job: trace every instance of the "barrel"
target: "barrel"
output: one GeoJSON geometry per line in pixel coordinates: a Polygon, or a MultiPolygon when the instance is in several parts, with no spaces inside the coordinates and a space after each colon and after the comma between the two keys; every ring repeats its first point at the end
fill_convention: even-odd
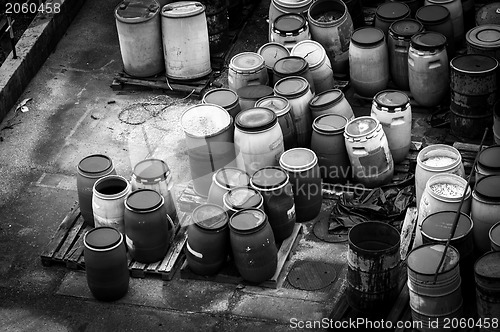
{"type": "Polygon", "coordinates": [[[277,166],[280,157],[284,150],[283,139],[283,135],[277,120],[276,114],[271,110],[261,107],[255,107],[242,111],[237,117],[235,123],[234,143],[235,147],[237,167],[245,171],[251,176],[259,169],[268,166],[277,166]]]}
{"type": "Polygon", "coordinates": [[[326,56],[326,52],[321,44],[312,40],[305,40],[297,43],[291,50],[291,55],[299,56],[303,58],[308,62],[310,71],[311,72],[315,89],[315,93],[320,93],[332,89],[334,85],[333,72],[329,58],[326,56]]]}
{"type": "Polygon", "coordinates": [[[496,24],[485,24],[473,28],[468,31],[466,35],[467,51],[468,54],[481,54],[490,56],[494,58],[498,61],[500,61],[500,25],[496,24]]]}
{"type": "Polygon", "coordinates": [[[489,24],[500,24],[500,2],[494,2],[482,5],[475,13],[475,25],[477,26],[489,24]]]}
{"type": "Polygon", "coordinates": [[[146,77],[155,75],[161,73],[165,68],[162,44],[162,37],[160,13],[160,6],[157,0],[147,0],[145,1],[133,0],[131,1],[122,1],[115,9],[115,18],[123,64],[123,69],[128,75],[138,77],[146,77]]]}
{"type": "Polygon", "coordinates": [[[297,137],[297,145],[300,147],[309,147],[312,131],[312,120],[308,105],[313,96],[309,86],[309,82],[305,78],[298,76],[289,76],[291,77],[286,77],[276,82],[274,89],[275,95],[283,97],[289,101],[293,118],[295,122],[295,129],[297,137]]]}
{"type": "Polygon", "coordinates": [[[381,222],[367,221],[355,225],[349,230],[347,259],[348,263],[347,278],[348,286],[346,291],[347,301],[351,307],[363,313],[381,313],[391,307],[398,294],[398,286],[401,268],[400,245],[400,234],[396,228],[386,223],[381,222]]]}
{"type": "Polygon", "coordinates": [[[211,73],[210,51],[208,30],[204,4],[194,1],[177,1],[163,6],[161,13],[162,17],[161,21],[163,46],[166,72],[166,77],[174,79],[193,79],[202,77],[211,73]]]}
{"type": "Polygon", "coordinates": [[[462,45],[463,41],[464,33],[464,23],[462,3],[461,0],[425,0],[423,5],[441,5],[445,7],[449,10],[451,19],[453,24],[454,38],[453,42],[454,42],[456,47],[458,48],[462,45]]]}
{"type": "Polygon", "coordinates": [[[243,111],[254,107],[257,100],[267,96],[273,96],[274,92],[273,88],[267,85],[250,85],[239,88],[237,92],[239,100],[240,108],[243,111]]]}
{"type": "Polygon", "coordinates": [[[274,65],[280,58],[286,57],[290,55],[290,53],[286,47],[279,43],[274,42],[270,42],[263,45],[258,49],[257,53],[261,55],[264,58],[265,66],[267,69],[268,77],[270,86],[273,86],[274,79],[273,75],[273,71],[274,65]]]}
{"type": "Polygon", "coordinates": [[[238,94],[234,91],[230,89],[226,88],[217,88],[206,92],[202,98],[202,102],[205,103],[218,105],[224,108],[231,116],[234,119],[241,110],[238,94]]]}
{"type": "Polygon", "coordinates": [[[263,210],[263,199],[262,195],[258,191],[253,188],[246,186],[237,187],[230,189],[227,193],[223,195],[223,199],[224,209],[228,212],[228,216],[230,217],[237,212],[245,209],[249,209],[253,208],[263,210]]]}
{"type": "Polygon", "coordinates": [[[365,17],[363,9],[363,1],[361,0],[342,0],[346,5],[348,11],[351,17],[353,24],[353,28],[356,29],[361,27],[365,25],[365,17]]]}
{"type": "Polygon", "coordinates": [[[225,210],[218,205],[210,204],[202,204],[195,208],[192,213],[192,223],[188,225],[186,247],[185,251],[187,263],[191,271],[200,275],[213,275],[219,272],[226,262],[228,257],[229,241],[228,216],[225,210]]]}
{"type": "Polygon", "coordinates": [[[222,53],[227,47],[226,41],[224,39],[224,35],[228,28],[229,23],[228,16],[228,8],[226,0],[198,0],[206,7],[205,13],[207,22],[207,26],[209,39],[209,46],[211,54],[215,54],[222,53]]]}
{"type": "Polygon", "coordinates": [[[177,221],[178,217],[176,207],[174,201],[173,184],[171,171],[166,162],[160,159],[150,158],[152,159],[146,159],[136,164],[134,167],[133,173],[130,181],[133,191],[139,189],[151,189],[156,191],[162,195],[164,199],[164,205],[167,213],[170,217],[172,221],[177,221]]]}
{"type": "Polygon", "coordinates": [[[496,223],[490,228],[489,235],[490,243],[492,252],[493,251],[500,251],[500,221],[496,223]]]}
{"type": "MultiPolygon", "coordinates": [[[[476,286],[476,305],[478,317],[485,322],[489,320],[494,320],[500,318],[500,252],[496,251],[491,251],[481,256],[476,262],[474,266],[474,271],[476,286]]],[[[480,331],[499,331],[498,320],[493,324],[488,325],[484,324],[480,331]]]]}
{"type": "Polygon", "coordinates": [[[381,29],[384,33],[387,39],[390,25],[394,22],[400,20],[410,17],[411,11],[408,5],[403,2],[385,2],[378,6],[376,10],[375,15],[374,27],[381,29]]]}
{"type": "Polygon", "coordinates": [[[476,168],[475,169],[475,178],[476,182],[485,176],[490,175],[500,175],[500,145],[493,145],[495,146],[490,146],[478,152],[476,168]]]}
{"type": "Polygon", "coordinates": [[[478,54],[468,54],[453,58],[450,63],[450,88],[451,92],[450,117],[450,128],[452,133],[458,137],[473,138],[481,138],[485,129],[491,127],[493,123],[493,112],[494,104],[497,98],[497,73],[498,61],[491,57],[478,54]]]}
{"type": "Polygon", "coordinates": [[[445,7],[440,5],[428,5],[420,8],[416,13],[415,19],[423,24],[425,31],[433,31],[441,34],[446,37],[447,42],[446,47],[448,58],[451,59],[455,55],[456,49],[454,41],[454,34],[453,25],[451,17],[449,10],[445,7]]]}
{"type": "Polygon", "coordinates": [[[286,47],[289,52],[299,41],[308,40],[312,37],[309,30],[309,24],[307,20],[303,15],[295,13],[288,13],[277,16],[272,25],[270,41],[279,43],[286,47]]]}
{"type": "Polygon", "coordinates": [[[354,31],[349,48],[349,68],[351,84],[357,94],[363,97],[372,97],[378,92],[386,88],[389,80],[389,60],[387,44],[384,33],[381,29],[373,27],[363,27],[354,31]]]}
{"type": "Polygon", "coordinates": [[[420,206],[421,197],[426,187],[427,181],[434,175],[440,173],[449,173],[458,175],[461,177],[465,177],[465,172],[461,154],[456,148],[445,144],[433,144],[423,148],[417,155],[417,163],[415,171],[415,187],[417,208],[420,206]]]}
{"type": "Polygon", "coordinates": [[[292,187],[290,183],[288,174],[282,169],[278,167],[264,167],[255,172],[251,179],[251,187],[259,191],[263,198],[264,202],[264,210],[267,216],[272,229],[276,243],[280,243],[292,234],[296,220],[295,206],[292,187]]]}
{"type": "Polygon", "coordinates": [[[407,260],[408,287],[410,296],[409,300],[413,322],[419,322],[422,327],[418,330],[425,331],[444,331],[445,324],[453,319],[462,317],[462,310],[463,300],[461,290],[461,279],[459,271],[459,263],[460,257],[459,253],[453,246],[449,246],[445,253],[445,245],[439,244],[427,244],[413,249],[408,255],[407,260]],[[438,273],[435,281],[435,274],[440,261],[444,253],[445,258],[438,273]]]}
{"type": "Polygon", "coordinates": [[[475,0],[461,0],[461,3],[463,12],[464,30],[465,32],[469,30],[475,26],[475,17],[476,13],[475,4],[475,0]]]}
{"type": "Polygon", "coordinates": [[[390,69],[390,75],[394,84],[399,88],[409,92],[408,64],[408,51],[410,44],[411,37],[415,34],[423,31],[423,25],[416,20],[407,18],[402,20],[397,21],[391,24],[389,28],[388,39],[387,39],[389,59],[390,69]]]}
{"type": "Polygon", "coordinates": [[[420,105],[426,107],[432,107],[437,106],[442,103],[449,90],[449,63],[447,53],[445,48],[446,42],[446,37],[440,33],[429,31],[415,34],[411,39],[408,57],[409,84],[411,93],[416,102],[420,105]]]}
{"type": "Polygon", "coordinates": [[[313,0],[271,0],[269,7],[268,18],[269,24],[268,35],[269,41],[271,38],[272,26],[277,17],[283,14],[288,13],[293,13],[302,14],[303,16],[307,16],[307,12],[313,0]]]}
{"type": "Polygon", "coordinates": [[[310,90],[313,95],[315,94],[315,88],[313,76],[310,70],[308,62],[302,57],[298,56],[291,56],[286,57],[282,58],[276,62],[273,68],[273,78],[275,84],[280,80],[286,77],[297,76],[303,77],[308,81],[310,90]]]}
{"type": "Polygon", "coordinates": [[[250,178],[248,174],[244,171],[240,169],[232,167],[225,167],[218,170],[214,173],[208,195],[207,202],[213,204],[224,207],[223,201],[223,197],[225,193],[234,188],[244,186],[250,186],[250,178]]]}
{"type": "Polygon", "coordinates": [[[320,43],[324,48],[332,66],[333,76],[344,79],[348,78],[349,72],[349,46],[352,33],[354,29],[351,17],[344,2],[340,0],[317,0],[312,3],[307,14],[311,32],[311,39],[320,43]]]}
{"type": "Polygon", "coordinates": [[[349,120],[354,119],[354,114],[351,106],[340,89],[331,89],[322,92],[313,97],[309,102],[309,107],[313,120],[322,115],[329,114],[336,114],[341,115],[345,117],[349,120]]]}
{"type": "Polygon", "coordinates": [[[231,58],[228,68],[228,84],[229,88],[235,91],[242,87],[250,85],[268,85],[268,77],[264,59],[260,54],[252,52],[243,52],[238,54],[237,54],[231,58]]]}
{"type": "Polygon", "coordinates": [[[389,0],[392,2],[401,2],[406,4],[410,9],[411,13],[410,12],[410,17],[415,17],[415,15],[418,9],[422,7],[424,3],[424,0],[389,0]]]}
{"type": "Polygon", "coordinates": [[[352,120],[347,123],[344,134],[344,138],[346,147],[353,173],[353,179],[369,188],[375,188],[391,182],[393,177],[394,169],[394,162],[388,144],[387,138],[379,121],[371,116],[361,116],[352,120]]]}
{"type": "Polygon", "coordinates": [[[126,240],[128,251],[131,257],[141,263],[151,263],[163,260],[171,243],[173,232],[172,222],[167,215],[163,196],[157,191],[150,189],[139,189],[130,193],[126,198],[124,202],[125,206],[124,217],[126,240]]]}
{"type": "Polygon", "coordinates": [[[496,144],[500,144],[500,103],[498,100],[494,105],[493,124],[493,130],[494,140],[496,144]]]}
{"type": "Polygon", "coordinates": [[[83,241],[84,246],[83,251],[87,284],[93,296],[100,301],[115,301],[125,296],[128,291],[129,285],[129,275],[127,255],[122,233],[111,227],[96,227],[88,231],[84,234],[83,241]]]}
{"type": "Polygon", "coordinates": [[[119,175],[108,175],[97,180],[93,187],[92,205],[95,227],[104,226],[112,227],[125,234],[124,221],[124,202],[126,197],[131,191],[131,186],[128,180],[119,175]]]}
{"type": "Polygon", "coordinates": [[[234,134],[233,121],[229,113],[220,106],[213,104],[199,104],[190,107],[184,111],[181,117],[181,126],[185,134],[191,174],[194,190],[199,195],[207,197],[213,173],[220,168],[235,166],[234,134]]]}
{"type": "Polygon", "coordinates": [[[268,96],[260,99],[255,103],[255,107],[262,107],[267,108],[273,111],[277,115],[278,119],[278,123],[282,131],[283,136],[284,150],[297,147],[297,137],[294,120],[292,113],[290,102],[286,98],[278,96],[268,96]]]}
{"type": "Polygon", "coordinates": [[[85,157],[79,161],[77,169],[77,188],[80,211],[86,225],[94,228],[94,219],[92,207],[92,192],[94,184],[98,179],[107,175],[116,174],[112,161],[109,157],[101,154],[94,154],[85,157]]]}
{"type": "Polygon", "coordinates": [[[245,209],[234,214],[230,219],[229,225],[230,229],[230,241],[235,264],[238,271],[243,279],[252,283],[261,283],[271,278],[275,274],[277,267],[277,249],[272,229],[269,223],[267,215],[261,210],[257,209],[245,209]]]}
{"type": "Polygon", "coordinates": [[[228,20],[228,29],[230,30],[234,30],[241,27],[244,22],[243,21],[244,16],[243,13],[244,1],[242,0],[230,0],[232,1],[227,0],[228,20]]]}
{"type": "Polygon", "coordinates": [[[285,151],[280,158],[280,165],[284,170],[288,172],[294,195],[295,207],[297,222],[305,222],[313,219],[318,216],[322,205],[322,180],[318,163],[318,159],[316,155],[312,150],[304,148],[296,148],[285,151]]]}
{"type": "Polygon", "coordinates": [[[325,114],[316,118],[313,122],[313,131],[311,141],[311,150],[314,151],[318,158],[318,163],[320,168],[321,176],[324,182],[345,184],[352,176],[350,161],[346,148],[343,135],[348,119],[342,115],[336,114],[325,114]]]}
{"type": "Polygon", "coordinates": [[[482,178],[475,184],[472,194],[471,211],[471,217],[474,221],[474,228],[473,230],[475,246],[478,253],[482,254],[490,250],[489,232],[492,226],[500,220],[500,192],[498,189],[500,185],[500,175],[490,175],[482,178]]]}

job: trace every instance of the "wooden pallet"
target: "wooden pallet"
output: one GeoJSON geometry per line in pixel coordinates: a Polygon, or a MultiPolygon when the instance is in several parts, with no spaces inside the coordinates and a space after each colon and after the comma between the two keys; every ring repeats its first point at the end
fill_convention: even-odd
{"type": "MultiPolygon", "coordinates": [[[[300,239],[302,232],[303,224],[295,224],[294,230],[290,236],[282,242],[279,248],[277,256],[277,268],[275,273],[272,278],[262,283],[258,284],[258,286],[275,289],[281,287],[282,284],[286,276],[287,272],[285,265],[290,255],[295,249],[300,239]]],[[[227,263],[218,274],[211,276],[205,276],[199,275],[191,271],[186,260],[181,268],[180,273],[182,279],[206,280],[220,283],[241,284],[245,285],[250,284],[244,280],[238,272],[233,261],[228,261],[227,263]]]]}
{"type": "MultiPolygon", "coordinates": [[[[70,269],[85,269],[85,265],[83,253],[83,236],[92,227],[85,225],[78,206],[68,213],[60,224],[58,228],[41,255],[41,261],[44,266],[63,265],[70,269]]],[[[163,260],[149,264],[143,264],[129,258],[129,270],[132,277],[144,278],[147,275],[154,275],[159,276],[164,280],[171,280],[176,271],[182,263],[184,259],[183,247],[187,239],[186,226],[189,222],[190,216],[182,213],[179,221],[175,222],[173,242],[163,260]]]]}

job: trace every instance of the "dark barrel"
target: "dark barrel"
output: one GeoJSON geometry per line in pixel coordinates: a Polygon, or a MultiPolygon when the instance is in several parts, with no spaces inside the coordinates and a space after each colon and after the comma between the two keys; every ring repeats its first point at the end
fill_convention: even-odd
{"type": "Polygon", "coordinates": [[[224,34],[228,28],[229,23],[228,16],[228,8],[226,0],[198,0],[206,6],[205,13],[207,22],[209,39],[210,54],[215,54],[223,52],[226,47],[227,49],[227,44],[224,39],[224,34]]]}

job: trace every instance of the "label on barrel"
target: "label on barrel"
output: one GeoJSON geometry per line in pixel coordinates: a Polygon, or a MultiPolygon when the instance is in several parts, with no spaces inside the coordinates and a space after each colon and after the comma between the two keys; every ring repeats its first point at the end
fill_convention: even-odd
{"type": "Polygon", "coordinates": [[[288,219],[290,220],[294,218],[296,213],[295,210],[295,203],[287,212],[288,219]]]}
{"type": "Polygon", "coordinates": [[[196,251],[191,248],[188,242],[186,242],[186,247],[189,252],[194,256],[201,259],[203,258],[203,255],[200,253],[196,251]]]}

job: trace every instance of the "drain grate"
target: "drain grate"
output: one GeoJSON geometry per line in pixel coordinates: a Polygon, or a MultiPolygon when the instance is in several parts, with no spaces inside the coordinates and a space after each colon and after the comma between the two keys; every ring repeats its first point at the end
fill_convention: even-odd
{"type": "Polygon", "coordinates": [[[331,284],[336,280],[337,276],[336,268],[333,264],[315,261],[297,261],[293,266],[288,274],[287,279],[291,286],[297,289],[311,291],[323,289],[331,284]]]}

